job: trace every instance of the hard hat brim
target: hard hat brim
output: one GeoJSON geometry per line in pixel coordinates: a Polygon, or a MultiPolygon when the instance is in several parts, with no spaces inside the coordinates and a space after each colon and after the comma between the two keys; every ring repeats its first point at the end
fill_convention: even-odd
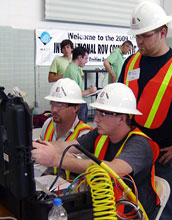
{"type": "Polygon", "coordinates": [[[68,98],[70,99],[66,98],[61,98],[50,96],[45,96],[47,97],[43,97],[47,100],[57,102],[69,103],[76,104],[83,104],[87,102],[81,99],[76,99],[78,100],[74,99],[68,98]]]}
{"type": "Polygon", "coordinates": [[[136,35],[143,34],[147,32],[152,31],[162,26],[168,24],[171,20],[172,22],[172,16],[166,16],[166,18],[159,23],[157,24],[150,25],[149,27],[134,29],[134,28],[129,30],[128,33],[130,35],[136,35]]]}
{"type": "Polygon", "coordinates": [[[118,113],[129,114],[138,115],[142,115],[142,113],[136,109],[135,110],[131,109],[129,109],[118,107],[111,106],[103,104],[97,103],[99,102],[93,102],[95,103],[91,103],[90,106],[97,109],[108,111],[118,113]]]}

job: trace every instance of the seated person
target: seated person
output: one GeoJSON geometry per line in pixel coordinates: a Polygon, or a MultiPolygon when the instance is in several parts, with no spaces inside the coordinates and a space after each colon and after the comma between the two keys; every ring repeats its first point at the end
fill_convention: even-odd
{"type": "MultiPolygon", "coordinates": [[[[152,184],[151,177],[154,178],[152,170],[159,153],[159,146],[137,128],[131,125],[131,119],[132,115],[141,115],[142,113],[137,110],[135,97],[131,89],[125,85],[120,83],[114,83],[112,84],[108,84],[99,94],[96,102],[91,104],[92,107],[96,108],[95,123],[97,124],[97,128],[82,136],[75,140],[63,142],[45,142],[39,143],[33,142],[34,150],[32,150],[32,158],[38,163],[49,166],[59,166],[61,155],[65,148],[73,144],[79,144],[90,152],[95,154],[96,157],[102,160],[117,173],[121,173],[130,174],[133,178],[137,187],[139,200],[143,206],[150,220],[155,219],[157,209],[156,209],[158,200],[152,184]]],[[[78,149],[71,147],[65,156],[62,165],[62,169],[68,169],[76,173],[80,173],[85,172],[88,167],[94,162],[90,159],[78,159],[71,153],[79,153],[78,149]]]]}
{"type": "Polygon", "coordinates": [[[52,117],[47,119],[44,124],[41,130],[41,139],[44,140],[51,141],[60,140],[58,141],[72,140],[86,133],[92,129],[92,127],[79,120],[77,114],[79,110],[81,104],[86,102],[82,99],[82,95],[80,87],[78,86],[76,82],[68,78],[64,78],[66,79],[61,79],[56,82],[52,87],[49,95],[44,98],[50,101],[52,117]]]}

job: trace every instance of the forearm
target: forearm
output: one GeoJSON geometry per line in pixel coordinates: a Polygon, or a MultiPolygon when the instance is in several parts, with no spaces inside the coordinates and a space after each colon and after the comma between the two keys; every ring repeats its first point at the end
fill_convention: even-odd
{"type": "MultiPolygon", "coordinates": [[[[77,140],[73,140],[71,141],[65,141],[59,142],[61,141],[55,141],[51,142],[55,148],[59,153],[62,153],[68,146],[76,144],[79,144],[77,140]]],[[[69,148],[68,152],[73,153],[80,153],[80,152],[77,148],[73,147],[69,148]]]]}
{"type": "Polygon", "coordinates": [[[71,172],[77,173],[79,174],[85,172],[88,167],[93,163],[95,163],[92,160],[88,159],[79,159],[72,155],[69,155],[69,154],[65,156],[62,164],[62,168],[65,169],[69,170],[71,172]]]}
{"type": "Polygon", "coordinates": [[[119,159],[114,159],[114,160],[110,162],[106,161],[103,162],[107,164],[105,165],[108,165],[113,171],[117,173],[117,174],[122,173],[128,174],[132,172],[132,168],[128,163],[123,160],[119,159]]]}
{"type": "Polygon", "coordinates": [[[55,75],[55,73],[51,72],[50,72],[48,77],[48,81],[51,82],[55,82],[60,79],[64,77],[63,76],[62,74],[60,75],[55,75]]]}
{"type": "Polygon", "coordinates": [[[116,82],[116,75],[112,69],[110,64],[106,59],[104,62],[104,65],[106,69],[110,75],[114,82],[115,80],[116,82]]]}

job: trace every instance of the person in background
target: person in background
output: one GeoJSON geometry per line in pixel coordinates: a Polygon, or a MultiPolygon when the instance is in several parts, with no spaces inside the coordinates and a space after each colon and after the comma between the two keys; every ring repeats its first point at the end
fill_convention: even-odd
{"type": "MultiPolygon", "coordinates": [[[[72,62],[70,62],[64,74],[64,78],[68,78],[72,79],[78,84],[82,91],[82,96],[86,96],[96,91],[98,89],[95,87],[91,87],[86,90],[84,90],[84,86],[83,81],[81,76],[82,74],[82,69],[88,61],[88,55],[89,53],[87,49],[83,47],[77,47],[73,50],[72,55],[72,62]]],[[[78,113],[78,118],[84,122],[87,122],[88,110],[88,108],[87,103],[85,103],[80,105],[80,109],[78,113]]]]}
{"type": "Polygon", "coordinates": [[[81,104],[86,102],[82,99],[82,94],[80,89],[76,82],[68,78],[64,78],[66,79],[60,79],[55,83],[53,85],[50,91],[50,94],[44,98],[50,101],[52,117],[48,118],[45,122],[41,130],[41,134],[40,136],[41,140],[54,141],[58,140],[60,141],[71,140],[86,133],[91,130],[92,130],[92,127],[87,124],[86,124],[78,119],[77,112],[79,111],[80,105],[81,104]]]}
{"type": "Polygon", "coordinates": [[[55,82],[60,79],[63,78],[63,75],[66,69],[66,68],[71,60],[71,55],[73,48],[73,44],[71,40],[67,39],[66,39],[62,41],[60,45],[61,47],[61,51],[63,54],[63,56],[58,57],[54,58],[50,67],[49,76],[48,75],[48,80],[51,84],[51,82],[55,82]]]}
{"type": "Polygon", "coordinates": [[[109,74],[108,79],[108,83],[112,83],[117,81],[119,77],[122,68],[123,62],[124,64],[124,59],[123,55],[127,54],[128,53],[133,49],[133,45],[131,41],[127,40],[118,48],[113,51],[104,61],[104,65],[109,74]]]}
{"type": "MultiPolygon", "coordinates": [[[[159,146],[137,128],[132,126],[130,118],[134,115],[141,115],[141,112],[136,109],[136,100],[132,90],[122,83],[113,83],[107,85],[99,94],[96,101],[90,105],[96,109],[95,122],[98,126],[94,130],[73,141],[59,142],[43,142],[39,143],[33,142],[34,150],[32,150],[32,158],[38,163],[48,166],[59,166],[61,155],[65,148],[76,143],[80,145],[98,158],[102,160],[117,173],[121,173],[130,174],[134,179],[138,192],[138,197],[146,212],[150,220],[154,220],[158,209],[156,203],[158,200],[153,187],[153,182],[151,182],[151,174],[154,179],[153,168],[154,164],[159,154],[159,146]]],[[[62,169],[68,169],[73,172],[78,173],[85,172],[88,167],[94,162],[90,159],[79,159],[74,156],[73,153],[77,153],[81,151],[72,146],[64,157],[62,165],[62,169]]],[[[127,180],[127,184],[132,188],[131,184],[127,180]]]]}
{"type": "MultiPolygon", "coordinates": [[[[171,77],[172,73],[172,49],[167,45],[166,40],[168,28],[168,23],[172,20],[172,16],[167,16],[164,10],[156,3],[146,1],[137,5],[132,14],[131,19],[131,27],[130,34],[136,35],[136,40],[139,50],[140,51],[131,56],[125,61],[119,80],[129,86],[133,91],[137,100],[138,108],[144,115],[133,117],[132,123],[138,127],[155,141],[157,142],[160,148],[160,155],[155,167],[156,169],[156,175],[161,177],[167,180],[172,190],[172,115],[172,81],[171,77]]],[[[172,220],[172,192],[167,204],[161,216],[161,220],[172,220]]]]}

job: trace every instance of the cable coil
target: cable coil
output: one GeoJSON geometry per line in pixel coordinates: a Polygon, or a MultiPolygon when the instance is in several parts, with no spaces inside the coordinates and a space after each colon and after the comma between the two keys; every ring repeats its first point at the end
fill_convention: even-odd
{"type": "Polygon", "coordinates": [[[95,216],[94,220],[117,220],[116,206],[114,192],[113,187],[110,176],[109,175],[105,170],[96,164],[93,164],[87,168],[88,175],[86,175],[86,179],[91,189],[91,191],[93,206],[94,216],[95,216]]]}

